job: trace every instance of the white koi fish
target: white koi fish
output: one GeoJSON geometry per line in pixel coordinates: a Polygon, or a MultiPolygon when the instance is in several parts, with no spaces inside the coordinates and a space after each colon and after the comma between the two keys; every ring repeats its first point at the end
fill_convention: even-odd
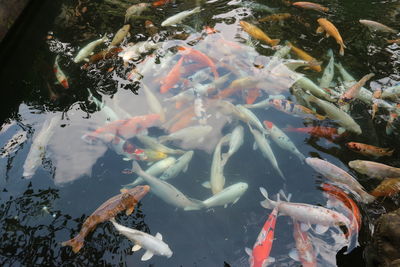
{"type": "Polygon", "coordinates": [[[368,27],[371,30],[385,32],[394,33],[394,34],[398,33],[398,30],[396,30],[381,23],[374,21],[370,20],[366,20],[360,19],[359,22],[364,25],[368,27]]]}
{"type": "Polygon", "coordinates": [[[285,178],[282,172],[279,167],[278,163],[268,141],[266,139],[263,134],[256,130],[252,129],[252,128],[249,124],[249,128],[254,137],[255,141],[255,145],[254,148],[259,148],[264,157],[268,159],[273,167],[284,180],[285,180],[285,178]]]}
{"type": "Polygon", "coordinates": [[[231,204],[235,204],[246,191],[248,188],[248,184],[246,183],[240,182],[235,184],[234,184],[226,188],[209,198],[203,201],[204,205],[208,208],[219,206],[224,206],[224,208],[226,208],[228,204],[233,203],[231,204]]]}
{"type": "Polygon", "coordinates": [[[165,257],[169,258],[174,254],[169,247],[162,239],[162,234],[158,233],[154,236],[137,230],[126,227],[117,223],[114,218],[110,219],[110,220],[119,233],[125,236],[135,244],[132,248],[132,251],[137,251],[142,248],[146,250],[141,259],[142,261],[146,261],[150,259],[155,255],[165,256],[165,257]]]}
{"type": "Polygon", "coordinates": [[[277,207],[280,213],[291,217],[295,220],[303,223],[307,225],[313,224],[317,224],[316,232],[321,234],[327,231],[330,226],[339,226],[343,225],[346,226],[347,230],[351,232],[351,223],[349,219],[341,213],[322,207],[308,204],[287,202],[278,200],[279,201],[274,201],[268,198],[268,194],[264,187],[259,187],[262,194],[266,199],[260,202],[261,206],[267,209],[273,209],[277,207]]]}
{"type": "Polygon", "coordinates": [[[265,119],[264,124],[269,131],[272,139],[275,143],[283,149],[288,151],[295,155],[296,156],[303,162],[305,159],[304,155],[299,151],[295,145],[285,133],[275,125],[271,122],[266,120],[265,119]]]}
{"type": "Polygon", "coordinates": [[[193,14],[198,13],[202,10],[201,9],[200,7],[196,7],[196,8],[187,11],[183,11],[175,15],[168,18],[161,23],[162,28],[163,27],[170,26],[177,24],[178,24],[189,16],[193,14]]]}
{"type": "Polygon", "coordinates": [[[329,49],[327,54],[330,58],[328,65],[325,68],[322,76],[320,81],[320,85],[319,86],[324,89],[329,88],[334,76],[334,57],[332,49],[329,49]]]}
{"type": "Polygon", "coordinates": [[[241,113],[243,115],[241,116],[246,118],[246,120],[245,122],[256,127],[259,130],[264,133],[268,133],[268,132],[264,127],[260,120],[258,118],[252,111],[245,107],[241,105],[236,105],[236,106],[241,113]]]}
{"type": "MultiPolygon", "coordinates": [[[[176,162],[176,159],[172,157],[169,157],[162,160],[158,161],[149,167],[145,172],[150,175],[155,176],[157,176],[161,174],[170,167],[176,162]]],[[[128,188],[136,186],[143,183],[145,180],[141,177],[139,176],[135,181],[129,184],[125,185],[123,186],[127,188],[128,188]]]]}
{"type": "Polygon", "coordinates": [[[188,166],[193,156],[194,152],[192,151],[188,151],[179,158],[178,158],[174,164],[164,171],[160,178],[160,179],[165,180],[167,180],[176,177],[181,171],[186,172],[188,168],[188,166]]]}
{"type": "Polygon", "coordinates": [[[142,82],[143,87],[142,87],[146,97],[147,103],[151,112],[152,113],[159,114],[160,116],[160,121],[164,123],[165,121],[165,112],[160,102],[153,92],[151,92],[150,88],[149,88],[143,83],[142,82]]]}
{"type": "Polygon", "coordinates": [[[222,154],[222,159],[221,163],[223,167],[227,162],[230,157],[235,153],[236,153],[243,143],[244,141],[244,130],[242,126],[240,125],[239,125],[235,127],[231,134],[231,136],[229,142],[229,149],[227,153],[222,154]]]}
{"type": "Polygon", "coordinates": [[[293,223],[294,228],[293,232],[293,236],[295,240],[296,249],[290,250],[289,257],[296,261],[300,261],[304,267],[317,267],[317,260],[316,258],[317,254],[314,250],[312,241],[307,232],[302,230],[299,222],[294,220],[293,223]]]}
{"type": "Polygon", "coordinates": [[[106,41],[107,41],[107,38],[105,34],[103,37],[97,40],[91,42],[79,51],[77,55],[73,60],[76,63],[78,63],[82,61],[89,61],[88,58],[92,53],[97,46],[106,41]]]}
{"type": "Polygon", "coordinates": [[[316,96],[324,99],[331,102],[335,102],[335,101],[330,95],[317,85],[309,79],[305,77],[301,77],[301,78],[297,80],[295,84],[299,86],[305,90],[305,91],[309,91],[312,94],[316,96]]]}
{"type": "Polygon", "coordinates": [[[34,138],[26,159],[23,166],[23,176],[26,178],[30,178],[33,176],[37,169],[41,164],[46,152],[47,145],[51,138],[54,133],[54,129],[58,124],[60,120],[60,116],[56,116],[51,119],[45,121],[41,129],[34,138]]]}
{"type": "Polygon", "coordinates": [[[346,187],[360,195],[361,198],[364,203],[369,203],[375,200],[375,197],[367,193],[361,184],[353,177],[345,171],[337,166],[326,161],[321,159],[308,157],[305,162],[310,166],[316,171],[331,181],[339,183],[345,185],[346,187]]]}
{"type": "Polygon", "coordinates": [[[197,140],[200,143],[204,141],[205,136],[209,134],[212,130],[212,127],[209,125],[201,125],[197,126],[191,126],[180,130],[170,134],[166,136],[162,136],[158,138],[161,143],[168,141],[181,140],[183,143],[197,140]]]}
{"type": "Polygon", "coordinates": [[[94,102],[97,107],[97,108],[105,114],[107,118],[107,120],[114,121],[121,119],[112,108],[111,108],[104,103],[102,102],[93,95],[89,89],[88,88],[89,95],[88,100],[94,102]]]}
{"type": "Polygon", "coordinates": [[[176,154],[183,154],[186,152],[185,151],[178,149],[173,149],[166,146],[162,144],[155,138],[151,137],[147,135],[137,135],[136,137],[142,144],[148,148],[153,149],[153,150],[167,154],[175,155],[176,154]]]}
{"type": "Polygon", "coordinates": [[[204,208],[204,204],[199,200],[189,198],[176,188],[170,184],[151,175],[143,171],[139,165],[135,160],[133,164],[132,170],[145,180],[149,184],[151,188],[151,192],[153,193],[167,203],[176,207],[182,208],[186,211],[193,210],[199,210],[204,208]]]}

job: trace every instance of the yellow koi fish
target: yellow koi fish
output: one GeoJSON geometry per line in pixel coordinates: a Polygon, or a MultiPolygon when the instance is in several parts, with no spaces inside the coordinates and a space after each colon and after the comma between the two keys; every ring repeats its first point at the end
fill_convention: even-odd
{"type": "Polygon", "coordinates": [[[244,21],[240,21],[240,24],[241,26],[244,30],[245,31],[254,38],[259,40],[263,41],[272,47],[277,45],[280,41],[280,39],[272,39],[265,34],[261,29],[254,25],[244,21]]]}
{"type": "Polygon", "coordinates": [[[346,48],[346,46],[345,46],[342,38],[338,30],[331,22],[324,18],[320,18],[316,21],[318,22],[320,26],[317,28],[316,32],[319,33],[323,33],[325,30],[326,34],[326,37],[332,36],[340,46],[340,55],[344,56],[344,48],[346,48]]]}

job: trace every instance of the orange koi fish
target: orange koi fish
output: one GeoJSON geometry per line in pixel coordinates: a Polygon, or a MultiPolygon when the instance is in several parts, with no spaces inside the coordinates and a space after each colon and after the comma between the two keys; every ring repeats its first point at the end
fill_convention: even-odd
{"type": "Polygon", "coordinates": [[[68,81],[66,76],[61,69],[58,63],[59,55],[57,55],[55,61],[53,68],[53,72],[54,72],[58,82],[66,89],[70,88],[69,87],[68,81]]]}
{"type": "Polygon", "coordinates": [[[170,2],[172,1],[170,0],[159,0],[157,1],[152,3],[152,6],[155,7],[161,6],[169,3],[170,2]]]}
{"type": "Polygon", "coordinates": [[[400,191],[400,178],[388,178],[384,180],[370,193],[370,194],[376,197],[381,197],[392,196],[398,194],[400,191]]]}
{"type": "Polygon", "coordinates": [[[329,10],[329,8],[327,8],[319,4],[310,2],[295,2],[291,5],[298,7],[306,9],[316,10],[317,11],[324,12],[328,12],[329,10]]]}
{"type": "Polygon", "coordinates": [[[260,22],[277,21],[281,21],[287,19],[291,17],[291,14],[289,13],[278,13],[280,14],[275,14],[264,17],[258,20],[260,22]]]}
{"type": "MultiPolygon", "coordinates": [[[[291,42],[286,42],[286,43],[290,48],[291,46],[291,51],[292,51],[300,58],[311,63],[316,63],[317,61],[316,59],[303,50],[299,48],[294,46],[291,42]]],[[[319,72],[322,70],[320,65],[318,64],[314,64],[309,67],[310,68],[318,72],[319,72]]]]}
{"type": "Polygon", "coordinates": [[[277,45],[280,41],[280,39],[272,39],[258,27],[254,25],[244,21],[240,21],[240,24],[243,29],[251,36],[254,38],[262,41],[273,47],[277,45]]]}
{"type": "Polygon", "coordinates": [[[195,117],[195,113],[193,107],[190,108],[192,109],[187,112],[183,113],[179,120],[174,123],[169,129],[169,132],[172,133],[187,127],[189,124],[193,122],[193,118],[195,117]]]}
{"type": "Polygon", "coordinates": [[[303,267],[317,267],[316,253],[315,253],[312,242],[307,232],[302,230],[299,222],[293,220],[294,231],[293,232],[293,236],[295,240],[296,248],[289,253],[289,257],[297,261],[301,262],[303,267]]]}
{"type": "Polygon", "coordinates": [[[314,127],[310,127],[296,128],[290,126],[284,129],[285,131],[307,133],[315,137],[325,138],[333,142],[342,137],[346,134],[345,133],[339,134],[337,128],[327,127],[318,126],[314,127]]]}
{"type": "Polygon", "coordinates": [[[123,49],[118,47],[116,47],[112,48],[103,50],[96,54],[92,55],[89,59],[89,63],[94,63],[101,60],[110,58],[116,55],[122,51],[123,51],[123,49]]]}
{"type": "Polygon", "coordinates": [[[173,87],[178,83],[181,77],[181,69],[184,57],[181,57],[179,60],[167,75],[161,82],[160,93],[164,94],[165,93],[166,93],[173,87]]]}
{"type": "Polygon", "coordinates": [[[259,82],[260,82],[259,78],[250,76],[240,78],[233,81],[231,83],[227,88],[219,92],[214,98],[218,99],[225,98],[226,98],[235,93],[241,90],[243,90],[247,88],[256,88],[259,82]]]}
{"type": "Polygon", "coordinates": [[[361,154],[365,156],[381,157],[384,156],[390,156],[394,153],[394,149],[386,148],[382,148],[371,145],[355,142],[349,142],[345,144],[349,149],[353,151],[361,154]]]}
{"type": "Polygon", "coordinates": [[[89,142],[94,139],[99,138],[100,134],[109,133],[113,134],[117,136],[118,135],[124,138],[130,138],[137,134],[143,133],[148,128],[154,125],[160,118],[160,114],[151,114],[147,115],[137,116],[127,119],[119,120],[111,122],[82,137],[85,140],[89,142]]]}
{"type": "Polygon", "coordinates": [[[257,238],[252,250],[248,248],[245,249],[250,258],[249,257],[250,267],[260,267],[267,266],[268,262],[273,261],[273,260],[268,258],[271,250],[274,239],[274,234],[277,217],[278,212],[278,208],[274,208],[269,216],[257,238]]]}
{"type": "Polygon", "coordinates": [[[260,95],[260,89],[256,88],[251,88],[253,89],[248,89],[247,92],[246,100],[246,104],[253,104],[255,101],[260,95]]]}
{"type": "Polygon", "coordinates": [[[324,183],[323,183],[321,187],[322,190],[333,197],[334,197],[340,201],[351,211],[354,216],[355,222],[356,224],[352,223],[352,224],[354,228],[353,229],[358,231],[361,227],[362,223],[362,219],[360,211],[357,205],[343,190],[336,186],[330,184],[324,183]]]}
{"type": "Polygon", "coordinates": [[[332,36],[340,46],[340,55],[344,56],[344,48],[346,48],[346,46],[345,46],[342,38],[338,30],[337,29],[331,22],[324,18],[320,18],[316,21],[318,22],[320,26],[317,28],[316,32],[319,33],[323,33],[325,30],[326,34],[326,37],[332,36]]]}
{"type": "Polygon", "coordinates": [[[84,244],[84,240],[87,235],[95,229],[97,225],[110,219],[115,217],[119,212],[126,210],[126,215],[130,215],[133,211],[136,205],[150,190],[150,186],[146,185],[144,186],[138,186],[131,189],[122,189],[120,194],[113,197],[109,199],[105,202],[90,215],[85,221],[78,235],[76,235],[73,239],[63,242],[61,246],[71,246],[74,253],[78,253],[84,244]]]}
{"type": "Polygon", "coordinates": [[[216,79],[220,76],[219,75],[217,71],[217,68],[214,62],[206,55],[200,51],[193,48],[180,46],[182,47],[179,47],[179,50],[181,50],[183,55],[185,56],[185,59],[191,59],[195,61],[197,61],[206,65],[209,66],[214,75],[214,79],[216,79]]]}
{"type": "Polygon", "coordinates": [[[387,40],[387,43],[392,44],[397,43],[395,44],[400,44],[400,39],[396,39],[392,40],[387,40]]]}
{"type": "Polygon", "coordinates": [[[209,35],[212,34],[218,33],[219,31],[212,27],[208,26],[204,26],[204,29],[205,33],[209,35]]]}

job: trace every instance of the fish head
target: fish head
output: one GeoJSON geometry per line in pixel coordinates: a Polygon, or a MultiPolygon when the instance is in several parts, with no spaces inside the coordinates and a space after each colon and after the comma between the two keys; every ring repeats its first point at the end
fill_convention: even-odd
{"type": "Polygon", "coordinates": [[[351,167],[353,169],[358,170],[356,169],[361,169],[362,167],[362,161],[358,160],[352,160],[354,161],[350,161],[348,164],[350,168],[351,167]]]}
{"type": "Polygon", "coordinates": [[[127,189],[129,190],[125,191],[125,194],[127,194],[134,197],[134,202],[139,202],[150,190],[150,186],[146,185],[142,185],[144,186],[137,186],[131,189],[127,189]]]}
{"type": "Polygon", "coordinates": [[[161,254],[161,255],[166,257],[168,258],[172,257],[173,253],[171,249],[170,249],[168,245],[167,245],[165,249],[161,254]]]}
{"type": "Polygon", "coordinates": [[[123,151],[130,154],[134,153],[136,149],[135,145],[134,145],[128,141],[126,141],[123,145],[123,151]]]}
{"type": "Polygon", "coordinates": [[[348,148],[352,150],[359,151],[361,150],[359,146],[354,142],[349,142],[347,143],[346,144],[346,145],[348,148]]]}

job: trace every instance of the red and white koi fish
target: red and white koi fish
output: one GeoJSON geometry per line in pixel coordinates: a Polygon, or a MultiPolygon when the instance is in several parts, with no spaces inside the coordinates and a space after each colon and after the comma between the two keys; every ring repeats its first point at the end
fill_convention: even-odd
{"type": "Polygon", "coordinates": [[[264,187],[260,187],[260,191],[266,199],[264,201],[260,202],[263,207],[267,209],[271,209],[278,208],[281,214],[289,216],[293,219],[308,225],[313,224],[317,224],[316,232],[321,234],[327,231],[330,226],[346,226],[347,230],[351,233],[351,223],[349,219],[341,213],[322,207],[308,204],[300,203],[295,203],[278,200],[279,201],[274,201],[268,198],[268,194],[264,187]]]}
{"type": "Polygon", "coordinates": [[[294,240],[295,238],[296,249],[294,249],[289,253],[289,257],[290,257],[294,260],[301,262],[303,267],[316,267],[317,265],[316,254],[314,250],[312,242],[307,232],[302,230],[299,222],[294,220],[293,223],[294,229],[293,234],[294,240]]]}
{"type": "Polygon", "coordinates": [[[66,89],[70,88],[69,87],[68,81],[66,76],[61,69],[58,63],[59,55],[57,55],[55,61],[53,68],[53,72],[54,72],[58,82],[66,89]]]}
{"type": "Polygon", "coordinates": [[[90,142],[94,139],[98,138],[99,134],[109,133],[120,136],[127,139],[139,134],[146,132],[147,128],[153,126],[160,118],[160,114],[150,114],[148,115],[137,116],[127,119],[119,120],[111,122],[107,124],[88,134],[86,134],[81,138],[86,141],[90,142]]]}
{"type": "Polygon", "coordinates": [[[181,69],[184,57],[181,57],[176,64],[167,75],[161,82],[160,92],[163,94],[166,93],[173,87],[178,83],[181,77],[181,69]]]}
{"type": "Polygon", "coordinates": [[[246,253],[250,256],[249,261],[251,267],[262,267],[267,266],[268,263],[274,261],[274,259],[269,257],[270,251],[271,251],[274,238],[274,233],[276,221],[277,220],[278,208],[274,208],[269,216],[257,238],[252,250],[245,248],[246,253]]]}

